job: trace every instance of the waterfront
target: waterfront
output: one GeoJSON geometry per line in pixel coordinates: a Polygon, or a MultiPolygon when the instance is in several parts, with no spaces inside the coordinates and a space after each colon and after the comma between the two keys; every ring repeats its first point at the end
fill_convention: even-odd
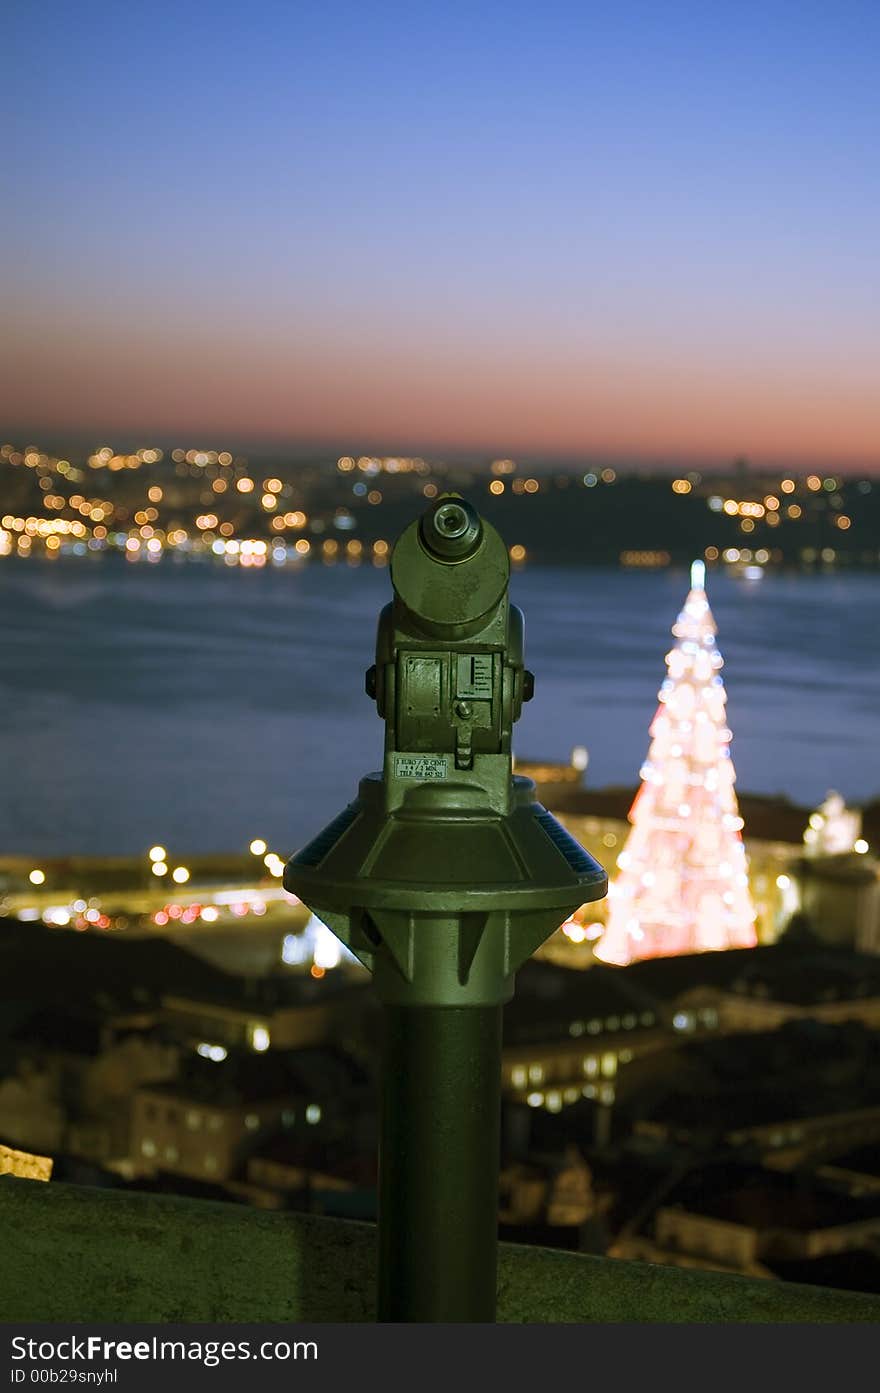
{"type": "MultiPolygon", "coordinates": [[[[371,661],[375,619],[391,588],[385,568],[310,565],[296,571],[232,571],[216,565],[131,565],[111,558],[91,564],[8,560],[0,568],[3,730],[0,740],[0,850],[34,855],[137,854],[158,840],[180,854],[242,849],[257,835],[284,854],[349,800],[359,775],[380,763],[382,727],[363,691],[363,671],[371,661]]],[[[719,631],[739,787],[815,804],[834,786],[853,802],[880,794],[875,728],[880,698],[880,635],[877,578],[856,572],[801,574],[767,572],[759,582],[712,571],[707,584],[719,631]]],[[[684,570],[655,572],[534,568],[515,574],[512,592],[526,612],[527,659],[537,676],[536,697],[518,727],[517,750],[525,757],[565,758],[575,743],[590,748],[589,784],[636,784],[671,628],[688,586],[684,570]]]]}

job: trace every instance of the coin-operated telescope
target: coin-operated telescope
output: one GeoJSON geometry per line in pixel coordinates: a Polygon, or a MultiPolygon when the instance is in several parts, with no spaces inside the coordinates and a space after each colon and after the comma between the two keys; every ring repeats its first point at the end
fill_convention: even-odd
{"type": "Polygon", "coordinates": [[[283,884],[316,913],[370,970],[385,1016],[379,1168],[379,1319],[390,1321],[492,1321],[495,1315],[502,1005],[512,994],[515,971],[579,904],[605,896],[606,873],[538,802],[533,781],[512,774],[511,733],[534,684],[523,664],[523,616],[508,599],[509,559],[500,535],[458,495],[444,495],[402,533],[390,560],[394,597],[379,617],[375,665],[367,671],[366,686],[386,724],[384,769],[361,779],[357,799],[287,863],[283,884]]]}

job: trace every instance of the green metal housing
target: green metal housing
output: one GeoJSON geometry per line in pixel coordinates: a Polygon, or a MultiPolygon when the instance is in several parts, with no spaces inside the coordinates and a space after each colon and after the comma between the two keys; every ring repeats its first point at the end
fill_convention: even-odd
{"type": "Polygon", "coordinates": [[[283,883],[316,913],[370,970],[385,1011],[384,1091],[380,1151],[379,1318],[402,1320],[492,1320],[494,1316],[501,1004],[512,994],[515,971],[574,909],[607,893],[606,874],[537,800],[533,781],[512,774],[512,728],[534,686],[523,664],[523,617],[510,602],[508,552],[497,532],[457,495],[445,495],[404,531],[391,556],[392,602],[380,613],[375,661],[365,684],[387,726],[383,770],[362,778],[356,800],[288,862],[283,883]]]}

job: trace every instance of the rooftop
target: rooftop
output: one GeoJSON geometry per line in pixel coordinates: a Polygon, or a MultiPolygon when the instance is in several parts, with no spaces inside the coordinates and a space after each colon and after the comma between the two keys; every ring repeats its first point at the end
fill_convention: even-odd
{"type": "Polygon", "coordinates": [[[721,1164],[700,1168],[681,1182],[664,1203],[664,1208],[680,1208],[730,1223],[752,1227],[766,1233],[782,1229],[791,1229],[805,1232],[874,1220],[880,1227],[880,1197],[851,1198],[810,1177],[756,1167],[721,1164]]]}
{"type": "Polygon", "coordinates": [[[866,1176],[880,1177],[880,1143],[869,1143],[840,1153],[830,1153],[824,1157],[824,1164],[837,1169],[848,1171],[866,1176]]]}
{"type": "Polygon", "coordinates": [[[620,1021],[627,1017],[629,1027],[644,1026],[648,1015],[653,1018],[654,999],[644,991],[630,971],[596,964],[587,972],[532,958],[517,973],[517,990],[504,1011],[505,1044],[511,1045],[537,1038],[545,1040],[557,1035],[570,1038],[570,1024],[578,1022],[585,1028],[591,1020],[604,1022],[612,1015],[620,1021]]]}
{"type": "Polygon", "coordinates": [[[38,923],[0,923],[0,973],[12,996],[19,1001],[33,994],[42,1005],[69,1004],[73,998],[83,1007],[94,1004],[106,1012],[153,1006],[172,983],[179,991],[232,991],[236,980],[185,950],[159,937],[141,938],[74,932],[66,928],[50,928],[38,923]],[[45,973],[45,963],[51,955],[53,973],[45,973]]]}
{"type": "Polygon", "coordinates": [[[854,1249],[813,1259],[792,1259],[762,1258],[763,1265],[784,1281],[800,1283],[815,1283],[855,1292],[874,1293],[880,1291],[880,1256],[867,1249],[854,1249]]]}
{"type": "Polygon", "coordinates": [[[145,936],[54,928],[38,923],[0,922],[0,975],[10,988],[9,996],[19,1003],[33,994],[42,1006],[69,1005],[73,997],[79,1007],[95,1006],[104,1014],[154,1008],[165,998],[200,1004],[207,1003],[257,1012],[366,998],[367,985],[342,972],[330,973],[318,982],[306,973],[283,972],[261,979],[241,977],[212,965],[201,957],[156,934],[145,936]],[[42,969],[51,954],[54,972],[48,977],[42,969]]]}
{"type": "Polygon", "coordinates": [[[777,1031],[751,1032],[689,1041],[681,1047],[674,1071],[668,1070],[664,1086],[656,1080],[632,1101],[633,1116],[685,1128],[718,1133],[878,1106],[880,1102],[880,1034],[853,1022],[830,1026],[810,1019],[788,1022],[777,1031]]]}
{"type": "MultiPolygon", "coordinates": [[[[803,835],[812,809],[800,807],[785,797],[740,793],[738,797],[740,815],[744,818],[743,836],[749,840],[774,841],[803,847],[803,835]]],[[[554,780],[547,783],[546,795],[548,804],[555,814],[626,821],[638,788],[626,786],[594,788],[572,786],[554,780]]],[[[532,772],[518,763],[519,772],[532,772]]],[[[877,821],[880,825],[880,807],[877,808],[877,821]]],[[[542,784],[537,791],[542,797],[542,784]]]]}
{"type": "Polygon", "coordinates": [[[247,1051],[234,1051],[220,1064],[194,1054],[186,1056],[180,1077],[171,1080],[144,1085],[141,1092],[223,1106],[241,1106],[248,1102],[281,1098],[289,1100],[319,1097],[345,1097],[355,1087],[364,1085],[366,1081],[362,1071],[350,1057],[332,1048],[306,1048],[293,1050],[276,1050],[260,1054],[247,1051]]]}
{"type": "Polygon", "coordinates": [[[840,949],[791,945],[784,942],[767,951],[754,953],[730,983],[732,990],[750,995],[761,995],[771,1000],[797,1005],[818,1005],[838,1001],[847,1001],[880,995],[880,960],[877,956],[840,949]]]}
{"type": "Polygon", "coordinates": [[[702,986],[799,1005],[813,1005],[880,994],[880,960],[877,956],[811,943],[788,942],[784,939],[775,944],[713,953],[701,953],[649,959],[605,971],[624,974],[630,989],[636,988],[654,999],[673,1000],[684,992],[702,986]]]}

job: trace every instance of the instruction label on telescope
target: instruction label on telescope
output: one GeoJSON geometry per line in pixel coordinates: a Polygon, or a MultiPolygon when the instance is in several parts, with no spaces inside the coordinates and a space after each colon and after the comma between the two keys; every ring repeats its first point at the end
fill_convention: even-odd
{"type": "Polygon", "coordinates": [[[461,698],[473,698],[480,699],[491,698],[493,689],[493,659],[491,654],[459,654],[457,662],[457,682],[456,695],[461,698]]]}
{"type": "Polygon", "coordinates": [[[447,779],[449,760],[445,757],[417,753],[407,754],[397,753],[394,757],[394,773],[397,778],[425,781],[435,780],[439,781],[447,779]]]}

